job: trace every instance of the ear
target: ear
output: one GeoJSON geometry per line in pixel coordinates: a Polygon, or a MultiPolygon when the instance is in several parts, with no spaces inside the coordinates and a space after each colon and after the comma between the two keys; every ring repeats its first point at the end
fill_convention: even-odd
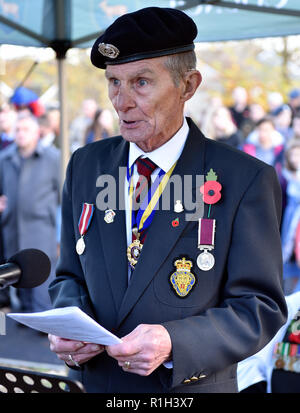
{"type": "Polygon", "coordinates": [[[183,92],[181,97],[184,102],[192,98],[202,81],[202,77],[201,73],[197,70],[189,70],[185,75],[184,83],[183,92]]]}

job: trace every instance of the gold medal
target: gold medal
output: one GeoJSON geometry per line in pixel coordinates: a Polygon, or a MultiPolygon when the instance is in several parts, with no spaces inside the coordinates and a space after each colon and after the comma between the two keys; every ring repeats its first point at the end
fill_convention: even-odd
{"type": "Polygon", "coordinates": [[[79,238],[76,244],[76,251],[78,255],[82,255],[85,249],[85,243],[83,237],[83,236],[80,238],[79,238]]]}
{"type": "Polygon", "coordinates": [[[127,249],[127,254],[128,260],[132,268],[134,269],[137,262],[141,253],[141,252],[143,245],[138,239],[136,239],[131,243],[127,249]]]}
{"type": "Polygon", "coordinates": [[[177,269],[170,277],[170,281],[177,295],[182,298],[186,297],[190,293],[196,282],[196,279],[194,275],[190,270],[193,265],[192,262],[183,257],[182,259],[176,260],[174,264],[177,269]]]}

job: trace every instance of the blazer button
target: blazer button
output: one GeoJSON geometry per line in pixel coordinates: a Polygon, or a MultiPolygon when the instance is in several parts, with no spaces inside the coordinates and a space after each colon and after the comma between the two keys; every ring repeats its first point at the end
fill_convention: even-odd
{"type": "Polygon", "coordinates": [[[200,374],[199,379],[201,379],[207,377],[205,374],[200,374]]]}
{"type": "Polygon", "coordinates": [[[193,376],[189,379],[191,379],[191,381],[196,382],[194,381],[198,381],[199,378],[195,376],[193,376]]]}
{"type": "Polygon", "coordinates": [[[189,379],[185,379],[183,382],[183,384],[188,384],[192,381],[189,379]]]}

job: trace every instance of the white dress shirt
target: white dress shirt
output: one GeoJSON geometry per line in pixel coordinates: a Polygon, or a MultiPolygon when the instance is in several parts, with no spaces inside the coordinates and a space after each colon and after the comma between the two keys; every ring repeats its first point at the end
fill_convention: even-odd
{"type": "MultiPolygon", "coordinates": [[[[130,169],[134,164],[132,177],[134,188],[138,180],[139,176],[135,162],[140,157],[147,157],[158,166],[151,176],[152,183],[155,180],[161,168],[166,174],[172,166],[179,158],[181,154],[189,132],[189,128],[186,120],[184,117],[183,125],[173,137],[163,145],[151,152],[145,152],[138,147],[135,143],[130,142],[129,151],[128,165],[130,169]]],[[[129,246],[132,241],[132,230],[130,226],[129,190],[129,182],[125,178],[125,204],[127,244],[129,246]]]]}

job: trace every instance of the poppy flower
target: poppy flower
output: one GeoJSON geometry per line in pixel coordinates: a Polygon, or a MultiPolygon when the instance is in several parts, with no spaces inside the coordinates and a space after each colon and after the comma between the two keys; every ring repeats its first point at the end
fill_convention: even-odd
{"type": "Polygon", "coordinates": [[[203,195],[203,200],[205,204],[214,204],[218,202],[221,198],[221,194],[220,192],[222,188],[222,186],[219,182],[215,181],[207,181],[200,187],[200,191],[203,195]]]}
{"type": "Polygon", "coordinates": [[[291,333],[289,336],[289,341],[293,343],[297,343],[300,344],[300,334],[291,333]]]}

